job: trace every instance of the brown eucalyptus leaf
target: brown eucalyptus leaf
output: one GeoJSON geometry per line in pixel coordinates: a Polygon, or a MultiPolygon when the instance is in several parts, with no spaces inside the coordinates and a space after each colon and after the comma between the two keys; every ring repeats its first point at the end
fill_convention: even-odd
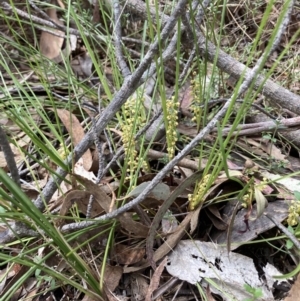
{"type": "MultiPolygon", "coordinates": [[[[97,200],[94,200],[91,205],[90,212],[90,217],[93,218],[99,216],[104,213],[104,209],[101,206],[97,200]]],[[[76,203],[79,210],[81,212],[86,215],[90,201],[91,194],[88,191],[88,197],[84,198],[79,201],[79,199],[76,203]]]]}
{"type": "Polygon", "coordinates": [[[127,212],[118,217],[118,219],[120,222],[122,228],[123,228],[130,233],[131,233],[135,236],[134,237],[146,238],[148,235],[149,228],[139,222],[133,220],[132,217],[132,213],[129,213],[127,212]]]}
{"type": "Polygon", "coordinates": [[[107,213],[114,209],[115,209],[115,207],[110,205],[112,204],[112,198],[107,195],[102,189],[102,187],[85,178],[78,175],[74,175],[74,176],[87,190],[87,191],[93,195],[95,199],[98,203],[105,211],[107,213]]]}
{"type": "Polygon", "coordinates": [[[206,213],[211,221],[212,221],[213,225],[219,230],[226,230],[228,226],[226,222],[224,222],[219,211],[219,208],[215,205],[211,205],[207,207],[206,213]]]}
{"type": "Polygon", "coordinates": [[[250,139],[251,145],[252,143],[254,147],[258,147],[264,151],[267,155],[268,156],[270,156],[275,159],[282,162],[287,163],[285,164],[289,163],[287,159],[286,160],[286,155],[283,154],[281,149],[276,146],[271,140],[262,138],[257,138],[255,139],[250,139]]]}
{"type": "Polygon", "coordinates": [[[188,110],[191,106],[194,100],[193,97],[193,91],[192,87],[189,82],[186,82],[182,88],[180,90],[180,97],[181,99],[180,104],[180,108],[184,110],[188,110]]]}
{"type": "Polygon", "coordinates": [[[105,262],[105,266],[104,279],[105,283],[108,289],[113,292],[118,286],[121,278],[123,274],[123,268],[120,266],[112,266],[106,263],[105,262]]]}
{"type": "MultiPolygon", "coordinates": [[[[9,273],[10,278],[5,280],[4,275],[1,275],[3,280],[1,280],[5,282],[5,285],[1,291],[1,296],[3,296],[4,295],[20,282],[20,278],[21,280],[28,273],[29,267],[28,267],[24,265],[20,265],[16,263],[14,263],[10,268],[10,270],[14,270],[13,273],[9,273]]],[[[14,290],[14,294],[12,295],[11,296],[10,300],[19,300],[21,295],[21,290],[14,290]]],[[[24,290],[25,292],[27,288],[30,290],[27,283],[26,284],[24,283],[24,290]]],[[[17,254],[12,254],[12,256],[17,256],[17,254]]],[[[8,275],[8,271],[4,271],[7,273],[8,275]]],[[[36,282],[36,279],[32,281],[36,282]]]]}
{"type": "Polygon", "coordinates": [[[151,278],[150,285],[149,285],[145,299],[145,301],[152,301],[152,299],[151,297],[153,293],[158,287],[160,282],[161,276],[168,259],[166,256],[159,265],[155,271],[151,278]]]}
{"type": "MultiPolygon", "coordinates": [[[[191,212],[188,213],[188,214],[181,223],[178,227],[174,233],[170,234],[170,235],[164,243],[155,251],[153,255],[153,259],[151,263],[152,264],[158,261],[168,254],[177,244],[186,233],[189,227],[189,226],[191,219],[195,213],[195,211],[191,212]]],[[[124,273],[128,273],[135,272],[150,266],[150,262],[148,258],[145,260],[141,261],[140,266],[136,267],[124,267],[124,273]]]]}
{"type": "MultiPolygon", "coordinates": [[[[42,31],[40,39],[40,52],[46,57],[58,63],[62,61],[61,51],[63,46],[64,38],[62,37],[57,36],[45,31],[42,31]]],[[[53,21],[59,25],[63,25],[62,21],[58,19],[57,14],[56,7],[52,7],[47,9],[46,13],[52,21],[53,21]]],[[[64,36],[64,32],[56,29],[53,29],[53,31],[61,36],[64,36]]],[[[51,1],[52,3],[56,1],[51,1]]]]}
{"type": "Polygon", "coordinates": [[[121,244],[117,244],[114,249],[115,253],[113,257],[113,260],[120,264],[127,265],[133,264],[137,263],[141,261],[145,255],[145,248],[132,248],[129,246],[121,244]]]}
{"type": "Polygon", "coordinates": [[[193,211],[194,213],[191,218],[190,225],[190,233],[192,234],[194,232],[198,225],[199,217],[200,212],[202,208],[202,204],[196,208],[197,209],[193,211]]]}
{"type": "MultiPolygon", "coordinates": [[[[56,112],[59,117],[64,125],[71,136],[74,146],[78,145],[81,141],[85,135],[85,134],[84,130],[76,116],[68,111],[69,110],[61,109],[57,109],[56,112]]],[[[90,150],[87,150],[82,157],[83,159],[83,164],[84,168],[88,171],[91,167],[93,162],[92,155],[90,150]]]]}
{"type": "MultiPolygon", "coordinates": [[[[66,216],[73,204],[79,200],[79,202],[84,198],[88,198],[90,195],[91,194],[85,191],[75,190],[66,193],[64,198],[62,204],[59,215],[62,216],[66,216]]],[[[65,220],[60,218],[56,221],[56,225],[57,227],[61,227],[64,223],[65,220]]]]}
{"type": "Polygon", "coordinates": [[[132,273],[130,276],[130,281],[132,301],[139,301],[144,300],[145,297],[149,286],[148,282],[143,275],[141,275],[137,273],[132,273]]]}

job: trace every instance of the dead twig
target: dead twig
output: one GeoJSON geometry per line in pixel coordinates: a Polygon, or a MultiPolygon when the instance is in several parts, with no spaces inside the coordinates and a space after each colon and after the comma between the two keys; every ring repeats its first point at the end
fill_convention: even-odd
{"type": "MultiPolygon", "coordinates": [[[[69,32],[69,34],[72,34],[77,36],[77,37],[81,36],[80,32],[78,30],[61,25],[58,24],[52,21],[45,20],[31,14],[29,14],[21,10],[11,6],[11,5],[4,1],[2,1],[0,5],[4,11],[13,12],[15,13],[22,18],[29,20],[35,27],[51,34],[65,39],[66,35],[61,35],[56,32],[50,30],[38,25],[42,25],[53,29],[59,29],[60,31],[69,32]]],[[[83,33],[88,36],[91,34],[87,32],[83,33]]]]}
{"type": "MultiPolygon", "coordinates": [[[[280,131],[295,130],[295,127],[300,126],[300,117],[296,117],[294,118],[285,119],[277,120],[273,120],[262,122],[246,124],[239,125],[236,129],[237,130],[232,133],[232,137],[237,136],[243,136],[248,135],[259,134],[263,132],[272,131],[280,131]]],[[[231,127],[227,127],[222,130],[222,135],[226,137],[231,130],[233,128],[230,126],[231,127]]],[[[218,129],[214,129],[215,132],[218,129]]]]}
{"type": "Polygon", "coordinates": [[[271,217],[269,214],[265,213],[264,215],[269,219],[285,234],[293,243],[296,246],[299,251],[300,249],[300,244],[297,238],[285,227],[279,222],[277,222],[275,218],[271,217]]]}
{"type": "Polygon", "coordinates": [[[0,145],[4,154],[5,159],[11,175],[12,180],[20,187],[20,177],[16,163],[14,158],[14,154],[11,148],[9,143],[5,132],[1,125],[0,126],[0,145]]]}
{"type": "Polygon", "coordinates": [[[114,41],[116,52],[116,58],[122,74],[124,78],[128,77],[131,73],[126,63],[122,50],[122,40],[121,19],[121,14],[119,2],[118,0],[114,0],[113,2],[114,20],[115,24],[114,25],[114,41]]]}

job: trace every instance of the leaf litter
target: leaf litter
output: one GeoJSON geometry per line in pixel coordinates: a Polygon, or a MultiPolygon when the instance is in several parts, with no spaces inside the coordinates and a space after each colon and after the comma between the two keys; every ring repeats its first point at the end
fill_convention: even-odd
{"type": "MultiPolygon", "coordinates": [[[[290,178],[284,181],[279,178],[296,168],[289,162],[288,153],[281,135],[275,141],[273,136],[257,137],[253,133],[249,136],[236,138],[236,147],[226,159],[227,172],[218,174],[204,195],[199,206],[193,211],[188,211],[188,194],[193,193],[195,184],[201,181],[208,160],[194,155],[184,158],[173,173],[164,176],[163,182],[157,185],[143,202],[129,211],[118,216],[114,242],[107,262],[102,262],[102,255],[107,245],[108,236],[101,227],[90,231],[89,236],[83,236],[71,245],[76,250],[80,247],[83,256],[93,271],[98,271],[104,263],[105,269],[103,278],[106,285],[103,290],[109,300],[120,300],[125,291],[125,299],[138,300],[150,300],[174,276],[184,281],[177,292],[183,297],[187,282],[193,284],[200,283],[206,289],[207,297],[220,296],[225,300],[241,300],[252,297],[243,286],[246,284],[263,292],[263,300],[280,300],[273,293],[274,275],[282,275],[268,261],[265,255],[261,263],[263,275],[253,263],[260,255],[245,256],[231,251],[244,252],[249,242],[264,237],[278,236],[275,226],[263,213],[276,217],[277,222],[285,222],[288,216],[290,199],[299,188],[297,179],[290,178]],[[241,203],[239,190],[253,180],[256,186],[266,177],[271,183],[260,191],[255,185],[250,207],[236,206],[241,203]],[[87,240],[91,244],[87,247],[83,244],[87,240]],[[274,168],[280,172],[273,174],[274,168]],[[249,160],[255,163],[246,164],[249,160]],[[230,249],[228,253],[228,238],[230,249]]],[[[127,182],[120,183],[120,162],[114,166],[114,176],[106,175],[99,184],[95,175],[98,171],[95,165],[97,151],[91,148],[86,151],[79,162],[73,165],[74,169],[61,185],[49,204],[51,213],[59,212],[59,216],[54,223],[61,229],[74,221],[83,219],[90,210],[88,218],[93,220],[116,209],[121,203],[125,204],[142,194],[152,179],[146,180],[165,166],[166,150],[163,146],[165,130],[158,121],[160,132],[154,142],[158,144],[143,155],[151,158],[151,173],[141,172],[136,180],[141,183],[127,192],[127,182]],[[74,217],[73,212],[78,210],[78,216],[74,217]]],[[[51,95],[59,105],[53,109],[53,104],[46,95],[40,96],[47,111],[55,112],[61,121],[65,140],[70,135],[72,143],[68,148],[68,152],[81,143],[87,131],[87,123],[94,114],[79,115],[77,94],[86,95],[89,88],[96,91],[88,102],[82,103],[83,111],[88,112],[88,108],[99,114],[98,103],[99,93],[114,92],[118,89],[111,84],[97,86],[99,79],[92,79],[95,67],[83,42],[74,35],[68,41],[61,29],[52,29],[52,33],[41,30],[39,34],[39,52],[61,68],[65,60],[70,60],[70,65],[78,79],[88,83],[87,90],[71,91],[65,89],[62,84],[54,84],[51,95]]],[[[234,44],[240,35],[247,37],[238,47],[245,47],[245,41],[255,37],[256,31],[254,24],[261,22],[262,14],[254,14],[243,5],[232,4],[226,13],[229,36],[221,42],[222,46],[234,44]],[[248,19],[254,21],[245,32],[238,22],[246,24],[248,19]],[[238,25],[238,31],[231,30],[234,23],[238,25]]],[[[9,114],[3,117],[1,112],[1,124],[9,128],[16,164],[24,163],[20,171],[36,162],[29,156],[33,143],[9,114]]],[[[182,118],[176,128],[184,141],[177,144],[178,149],[191,137],[195,137],[200,131],[192,121],[193,89],[190,81],[179,91],[182,95],[181,108],[182,118]]],[[[30,298],[34,300],[44,300],[36,295],[41,292],[41,284],[50,292],[55,292],[49,278],[35,274],[18,293],[19,298],[30,298]]],[[[5,275],[0,284],[0,294],[4,295],[17,279],[28,271],[23,266],[13,262],[12,267],[4,266],[0,273],[5,275]]],[[[42,163],[38,157],[38,167],[33,168],[34,174],[26,173],[23,181],[35,188],[37,194],[42,189],[49,177],[49,172],[42,169],[42,163]],[[40,182],[36,181],[35,176],[41,177],[40,182]]],[[[50,85],[58,80],[59,71],[48,76],[36,73],[23,78],[31,94],[42,93],[38,84],[46,78],[50,85]]],[[[108,163],[112,157],[112,142],[120,147],[122,130],[116,127],[106,136],[101,137],[108,150],[105,155],[108,163]]],[[[60,26],[65,24],[57,14],[65,5],[60,1],[50,1],[54,6],[45,10],[49,19],[60,26]]],[[[271,255],[272,261],[277,261],[277,267],[284,273],[292,271],[297,262],[286,254],[284,259],[271,255]],[[289,262],[290,267],[285,266],[284,261],[289,262]]],[[[281,6],[276,3],[258,48],[263,49],[281,6]]],[[[146,92],[145,110],[153,114],[158,112],[160,105],[152,103],[151,92],[146,92]]],[[[47,263],[50,267],[66,273],[71,272],[63,259],[58,263],[53,258],[47,263]]],[[[296,21],[290,27],[282,42],[285,46],[295,29],[296,21]]],[[[86,295],[82,298],[78,290],[73,295],[73,300],[96,300],[86,295]]],[[[28,60],[17,65],[18,76],[24,68],[28,71],[28,60]]],[[[111,67],[103,60],[106,79],[111,77],[111,67]]],[[[1,167],[8,172],[4,153],[0,151],[1,167]]],[[[209,144],[218,138],[214,130],[205,140],[209,144]]],[[[43,124],[31,107],[32,116],[40,128],[43,124]]],[[[284,245],[281,241],[269,248],[274,253],[284,245]]],[[[8,80],[4,86],[10,86],[10,93],[16,98],[17,92],[8,80]]],[[[40,256],[47,256],[49,250],[40,248],[40,256]]],[[[41,133],[53,137],[52,133],[44,127],[41,133]]],[[[211,89],[211,96],[219,96],[218,89],[211,89]]],[[[72,288],[60,284],[71,296],[72,288]]],[[[21,249],[19,245],[14,249],[7,248],[13,254],[21,249]]],[[[94,19],[100,20],[96,15],[97,5],[93,5],[94,19]]],[[[146,140],[151,141],[153,133],[146,132],[146,140]]],[[[97,48],[100,57],[108,55],[97,48]]],[[[259,245],[259,250],[263,252],[268,247],[259,245]]],[[[130,43],[123,44],[134,53],[130,43]]],[[[292,90],[298,91],[299,87],[292,83],[292,90]]],[[[0,202],[1,208],[6,208],[5,200],[0,202]]],[[[199,292],[193,288],[191,292],[199,297],[199,292]]],[[[174,285],[168,289],[175,296],[174,285]]],[[[174,68],[171,61],[165,70],[174,68]]],[[[205,85],[210,84],[211,78],[206,78],[205,85]]],[[[157,298],[167,299],[168,293],[157,298]]],[[[283,71],[277,77],[285,79],[283,71]]],[[[4,99],[1,108],[7,110],[4,99]]],[[[6,224],[1,222],[1,228],[6,229],[6,224]]],[[[6,71],[7,79],[12,76],[6,71]]],[[[54,171],[57,165],[52,162],[54,171]]],[[[15,59],[11,56],[9,64],[15,59]]]]}

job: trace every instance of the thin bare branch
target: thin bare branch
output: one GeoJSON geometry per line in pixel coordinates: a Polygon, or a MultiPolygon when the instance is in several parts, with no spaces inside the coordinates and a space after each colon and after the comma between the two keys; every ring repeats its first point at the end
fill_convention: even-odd
{"type": "Polygon", "coordinates": [[[14,154],[11,148],[9,143],[5,132],[0,123],[0,145],[4,154],[5,159],[7,163],[8,168],[9,168],[12,180],[19,186],[20,186],[20,177],[16,163],[14,158],[14,154]]]}
{"type": "Polygon", "coordinates": [[[122,40],[121,19],[121,15],[119,2],[118,0],[114,0],[113,2],[114,18],[114,41],[116,52],[116,56],[118,64],[121,70],[121,72],[124,78],[128,77],[131,73],[126,63],[122,50],[122,40]]]}
{"type": "MultiPolygon", "coordinates": [[[[15,13],[22,18],[29,20],[36,27],[44,31],[46,31],[52,34],[60,37],[65,38],[65,35],[60,35],[46,28],[38,26],[37,24],[38,24],[54,29],[58,29],[62,31],[67,32],[67,31],[71,34],[73,34],[77,36],[81,35],[79,31],[74,29],[65,27],[58,24],[52,21],[45,20],[33,15],[31,15],[21,10],[11,6],[11,5],[4,1],[2,1],[0,5],[2,6],[3,10],[10,12],[14,12],[15,13]]],[[[84,34],[89,35],[89,32],[84,34]]]]}
{"type": "Polygon", "coordinates": [[[269,219],[285,234],[294,244],[297,248],[299,251],[300,249],[300,244],[297,238],[290,231],[274,218],[268,214],[267,213],[263,214],[269,219]]]}

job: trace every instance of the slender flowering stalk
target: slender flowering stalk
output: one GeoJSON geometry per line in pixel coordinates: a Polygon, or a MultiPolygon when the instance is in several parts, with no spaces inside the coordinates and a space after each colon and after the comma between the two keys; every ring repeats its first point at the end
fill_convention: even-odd
{"type": "Polygon", "coordinates": [[[169,158],[169,160],[173,159],[175,152],[175,148],[178,137],[177,138],[177,133],[176,129],[178,124],[178,116],[179,102],[174,99],[176,98],[172,97],[171,99],[166,101],[167,115],[165,124],[166,128],[167,150],[169,158]]]}
{"type": "Polygon", "coordinates": [[[143,112],[144,111],[139,109],[139,105],[137,105],[138,101],[136,97],[132,97],[124,104],[124,119],[121,124],[121,128],[123,133],[122,136],[122,140],[124,148],[125,156],[125,160],[128,165],[127,170],[127,175],[126,180],[130,180],[135,178],[134,175],[139,167],[141,165],[139,161],[141,156],[138,156],[137,145],[134,137],[137,131],[142,128],[145,124],[145,120],[143,112]]]}

